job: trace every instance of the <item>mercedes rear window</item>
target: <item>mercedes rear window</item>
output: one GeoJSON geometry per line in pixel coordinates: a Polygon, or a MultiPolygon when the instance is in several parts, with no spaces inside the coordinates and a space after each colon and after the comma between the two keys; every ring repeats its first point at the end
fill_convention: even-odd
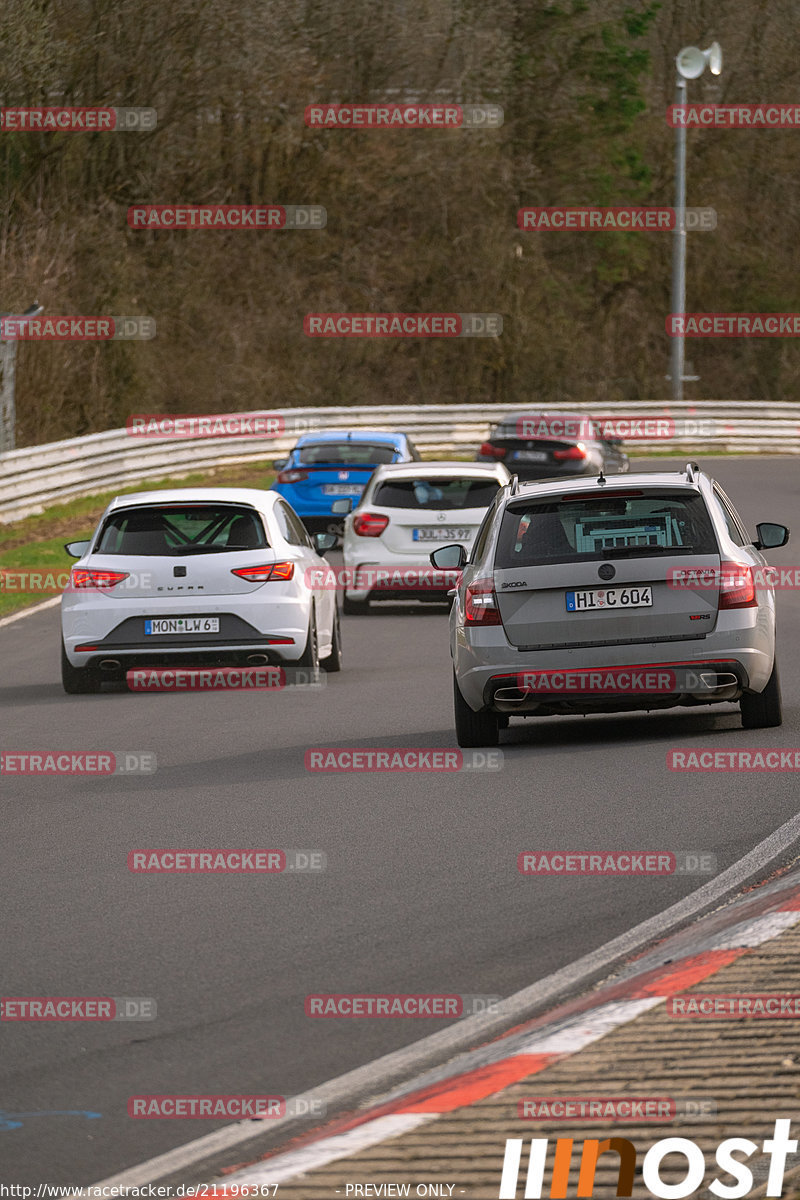
{"type": "Polygon", "coordinates": [[[370,502],[378,506],[405,509],[455,511],[469,509],[485,509],[491,504],[500,486],[495,479],[455,478],[438,478],[425,477],[417,479],[389,480],[379,483],[370,502]]]}
{"type": "Polygon", "coordinates": [[[384,444],[371,444],[344,441],[340,443],[329,442],[308,444],[298,450],[298,463],[305,465],[330,464],[379,465],[393,463],[397,458],[397,451],[393,446],[384,444]]]}
{"type": "Polygon", "coordinates": [[[253,508],[228,504],[188,504],[182,505],[148,506],[126,508],[115,511],[106,519],[95,553],[111,555],[178,556],[269,548],[261,518],[253,508]]]}
{"type": "Polygon", "coordinates": [[[639,493],[633,489],[629,492],[600,495],[550,497],[548,501],[534,500],[515,502],[506,508],[502,521],[495,563],[496,570],[553,562],[586,561],[659,555],[714,554],[718,552],[714,531],[703,497],[695,492],[648,489],[639,493]]]}

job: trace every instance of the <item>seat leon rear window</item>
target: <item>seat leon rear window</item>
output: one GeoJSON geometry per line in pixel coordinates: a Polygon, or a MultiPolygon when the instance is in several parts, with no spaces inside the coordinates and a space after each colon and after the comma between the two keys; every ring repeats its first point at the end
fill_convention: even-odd
{"type": "Polygon", "coordinates": [[[698,493],[682,490],[631,490],[627,492],[597,493],[516,501],[505,509],[498,541],[495,568],[502,569],[557,562],[588,561],[618,558],[715,554],[718,550],[713,528],[703,497],[698,493]]]}
{"type": "Polygon", "coordinates": [[[491,504],[499,488],[498,481],[470,478],[439,478],[424,477],[417,479],[389,480],[379,483],[371,502],[378,506],[404,509],[457,511],[471,509],[485,509],[491,504]]]}
{"type": "Polygon", "coordinates": [[[261,518],[255,510],[246,506],[208,503],[197,504],[131,507],[118,510],[110,514],[103,527],[96,553],[116,555],[175,556],[230,552],[265,548],[269,546],[261,518]]]}
{"type": "Polygon", "coordinates": [[[345,441],[341,443],[328,442],[307,444],[298,450],[298,463],[304,465],[340,464],[367,465],[379,465],[392,463],[397,460],[398,454],[393,446],[386,444],[371,444],[345,441]]]}

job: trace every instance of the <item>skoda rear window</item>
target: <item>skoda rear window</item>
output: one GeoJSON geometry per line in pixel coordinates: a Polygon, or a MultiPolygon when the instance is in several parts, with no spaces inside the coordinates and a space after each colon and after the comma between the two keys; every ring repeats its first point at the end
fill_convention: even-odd
{"type": "Polygon", "coordinates": [[[332,464],[375,465],[389,464],[397,460],[397,450],[393,446],[386,444],[372,444],[346,441],[341,443],[329,442],[307,444],[298,449],[298,463],[304,465],[332,464]]]}
{"type": "Polygon", "coordinates": [[[633,490],[625,493],[594,494],[583,497],[575,495],[516,502],[506,508],[499,535],[495,567],[502,569],[550,563],[655,556],[716,554],[718,550],[713,528],[704,500],[699,493],[670,490],[648,490],[640,492],[633,490]]]}
{"type": "Polygon", "coordinates": [[[113,512],[105,522],[95,552],[110,555],[183,556],[269,548],[261,518],[255,510],[246,506],[205,504],[149,506],[125,508],[113,512]]]}
{"type": "Polygon", "coordinates": [[[424,477],[417,479],[389,480],[379,483],[370,502],[379,506],[403,509],[458,511],[468,509],[485,509],[490,505],[499,489],[499,483],[492,479],[458,478],[436,478],[424,477]]]}

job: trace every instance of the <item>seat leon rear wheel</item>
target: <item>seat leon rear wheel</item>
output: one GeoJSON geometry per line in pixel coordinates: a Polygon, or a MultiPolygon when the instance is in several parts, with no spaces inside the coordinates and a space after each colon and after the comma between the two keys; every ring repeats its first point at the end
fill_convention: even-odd
{"type": "Polygon", "coordinates": [[[306,645],[302,655],[296,662],[297,667],[309,669],[314,672],[317,672],[319,668],[319,653],[317,633],[315,620],[312,614],[309,626],[306,645]]]}
{"type": "Polygon", "coordinates": [[[474,712],[463,698],[454,672],[453,679],[456,738],[460,747],[493,747],[499,744],[499,723],[496,715],[491,712],[474,712]]]}
{"type": "Polygon", "coordinates": [[[321,660],[321,667],[328,673],[333,673],[341,671],[342,665],[342,655],[339,611],[337,606],[334,613],[332,634],[331,653],[325,658],[321,660]]]}
{"type": "Polygon", "coordinates": [[[63,690],[68,694],[91,694],[100,691],[100,678],[94,669],[90,667],[76,667],[71,664],[67,656],[63,640],[61,646],[61,673],[63,690]]]}
{"type": "Polygon", "coordinates": [[[743,728],[750,729],[776,727],[782,725],[782,703],[777,661],[775,659],[770,677],[764,690],[760,693],[743,694],[740,699],[741,720],[743,728]]]}

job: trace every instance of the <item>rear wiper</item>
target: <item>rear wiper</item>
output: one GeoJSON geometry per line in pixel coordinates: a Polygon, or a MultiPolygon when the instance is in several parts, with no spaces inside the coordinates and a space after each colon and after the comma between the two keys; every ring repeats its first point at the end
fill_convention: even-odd
{"type": "Polygon", "coordinates": [[[631,545],[622,547],[607,547],[602,549],[602,555],[604,559],[632,555],[649,556],[661,554],[669,554],[674,553],[679,550],[686,550],[688,547],[644,546],[640,545],[636,546],[631,545]]]}

